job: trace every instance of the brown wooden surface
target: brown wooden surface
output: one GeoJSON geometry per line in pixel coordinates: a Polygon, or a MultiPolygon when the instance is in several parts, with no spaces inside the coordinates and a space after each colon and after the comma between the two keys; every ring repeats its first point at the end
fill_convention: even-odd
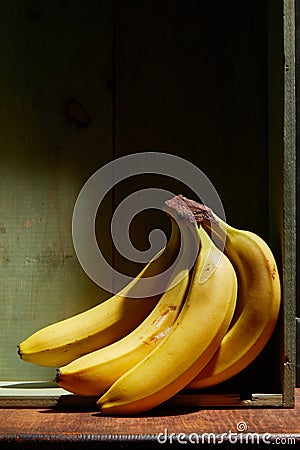
{"type": "MultiPolygon", "coordinates": [[[[39,12],[40,2],[31,2],[30,14],[23,10],[16,14],[7,1],[3,16],[4,68],[2,79],[5,104],[2,137],[10,144],[2,147],[3,171],[14,173],[17,166],[26,183],[17,181],[27,202],[22,210],[16,206],[22,203],[22,194],[11,203],[10,213],[22,229],[5,226],[11,232],[10,244],[14,250],[9,265],[6,254],[2,251],[9,284],[5,292],[12,292],[8,302],[4,301],[5,319],[10,334],[15,326],[19,333],[25,334],[24,323],[31,328],[35,320],[50,320],[49,313],[45,314],[46,294],[53,295],[58,303],[72,298],[72,305],[88,306],[79,289],[57,257],[58,245],[65,244],[66,198],[70,209],[80,186],[90,174],[111,157],[111,134],[115,134],[114,157],[141,151],[163,151],[182,156],[196,164],[210,177],[222,195],[228,219],[236,226],[244,226],[268,238],[269,216],[266,143],[270,138],[267,134],[267,73],[267,12],[266,3],[257,0],[247,7],[240,1],[232,11],[226,3],[217,10],[214,4],[192,1],[188,8],[183,8],[184,2],[134,1],[129,8],[125,2],[116,2],[116,49],[117,80],[115,92],[114,133],[111,129],[110,91],[111,65],[110,45],[104,35],[111,33],[112,3],[94,4],[94,21],[90,22],[88,8],[84,17],[79,1],[73,17],[67,9],[59,12],[46,8],[39,12]],[[47,207],[41,202],[40,184],[47,187],[47,180],[51,189],[47,195],[52,226],[40,219],[30,223],[43,230],[49,241],[45,241],[40,255],[36,240],[17,242],[19,236],[28,238],[35,229],[26,219],[35,205],[37,216],[47,207]],[[63,289],[49,289],[49,266],[63,273],[63,286],[72,287],[66,298],[63,289]],[[74,97],[90,114],[92,122],[80,127],[74,121],[74,97]],[[26,321],[20,313],[26,306],[22,298],[25,285],[33,322],[26,321]],[[50,180],[30,176],[45,166],[54,171],[50,180]],[[40,277],[34,276],[35,261],[43,263],[40,277]],[[58,200],[64,217],[62,224],[56,217],[58,200]],[[38,253],[34,258],[26,252],[31,242],[38,253]],[[14,311],[22,321],[22,327],[18,326],[14,311]],[[35,309],[33,291],[39,300],[35,309]],[[41,70],[33,70],[37,65],[48,77],[41,76],[41,70]],[[30,292],[27,280],[35,284],[30,292]],[[78,28],[77,16],[85,29],[78,28]],[[34,64],[27,63],[29,53],[34,64]],[[61,35],[66,39],[61,47],[61,35]],[[64,184],[70,179],[74,185],[64,184]]],[[[154,444],[158,433],[220,433],[236,433],[238,422],[245,422],[249,433],[269,433],[274,435],[299,433],[299,406],[300,394],[298,389],[296,409],[236,409],[166,410],[136,418],[105,418],[97,411],[85,411],[45,409],[0,409],[0,446],[20,448],[68,448],[76,442],[76,447],[109,447],[154,444]]],[[[262,359],[261,368],[239,382],[249,389],[249,382],[269,393],[278,387],[279,355],[279,339],[269,347],[268,357],[262,359]]],[[[6,379],[12,373],[23,380],[26,367],[15,370],[8,363],[8,354],[15,361],[15,336],[11,340],[2,326],[3,344],[14,345],[14,351],[2,351],[1,378],[6,379]]],[[[16,178],[11,176],[9,185],[2,176],[3,194],[15,195],[16,178]]],[[[278,45],[271,38],[274,60],[278,63],[282,34],[278,45]]],[[[129,194],[132,185],[118,189],[117,201],[129,194]]],[[[278,90],[279,117],[282,121],[282,92],[278,90]]],[[[275,81],[270,87],[268,98],[272,98],[279,82],[275,81]]],[[[147,178],[133,188],[147,186],[147,178]]],[[[5,229],[1,222],[2,237],[5,229]]],[[[91,304],[91,296],[85,296],[91,304]]]]}
{"type": "Polygon", "coordinates": [[[300,425],[299,421],[300,407],[300,389],[296,389],[296,406],[292,409],[222,409],[184,410],[171,411],[158,409],[137,417],[128,417],[118,418],[102,416],[97,410],[89,411],[42,409],[0,409],[0,446],[24,448],[36,448],[52,448],[59,444],[64,448],[70,448],[73,443],[77,447],[94,446],[100,448],[132,446],[136,442],[140,447],[157,445],[157,436],[167,430],[169,437],[173,432],[183,441],[182,432],[190,437],[192,432],[201,435],[205,433],[213,433],[217,436],[226,433],[231,437],[226,445],[233,445],[234,435],[229,433],[237,433],[237,429],[244,424],[247,429],[243,434],[244,441],[247,437],[247,433],[257,433],[260,437],[260,445],[265,446],[263,438],[278,444],[280,439],[286,439],[280,443],[287,449],[289,445],[287,435],[295,438],[295,442],[290,442],[294,449],[300,442],[300,425]]]}
{"type": "MultiPolygon", "coordinates": [[[[196,165],[207,174],[221,195],[229,224],[257,232],[269,242],[269,228],[273,228],[278,240],[281,233],[269,219],[269,160],[276,161],[272,145],[268,157],[267,144],[274,129],[282,131],[282,80],[268,80],[268,41],[272,43],[271,60],[277,63],[272,73],[281,72],[282,36],[282,4],[292,4],[292,0],[238,2],[230,5],[220,2],[217,9],[212,2],[142,0],[106,2],[91,1],[83,11],[81,1],[54,2],[51,8],[42,6],[42,2],[24,2],[21,9],[12,9],[9,1],[2,2],[0,31],[4,64],[0,82],[3,101],[0,140],[0,255],[1,277],[0,377],[2,381],[50,381],[53,377],[48,368],[23,364],[17,356],[16,345],[39,328],[91,307],[108,296],[86,276],[75,255],[71,237],[71,216],[76,197],[87,178],[112,158],[136,152],[160,151],[180,156],[196,165]],[[267,100],[275,95],[277,123],[268,122],[267,100]],[[271,32],[267,24],[269,15],[273,19],[271,32]]],[[[283,327],[275,336],[255,367],[245,376],[233,381],[236,392],[282,392],[282,386],[292,387],[294,356],[288,347],[294,340],[293,319],[294,297],[284,296],[285,338],[283,343],[283,327]],[[283,364],[287,367],[284,384],[280,376],[283,364]]],[[[174,194],[180,192],[190,197],[189,190],[176,180],[165,180],[141,174],[140,178],[121,184],[114,194],[116,203],[133,191],[149,187],[169,188],[174,194]]],[[[107,198],[99,212],[97,220],[97,235],[108,260],[112,259],[110,228],[111,198],[107,198]]],[[[147,247],[150,227],[144,229],[141,216],[136,223],[133,243],[140,251],[147,247]]],[[[294,287],[292,262],[293,228],[287,225],[290,263],[285,269],[285,290],[294,287]]],[[[273,167],[273,178],[281,187],[281,163],[273,167]]],[[[286,77],[292,78],[292,47],[284,59],[290,65],[286,77]]],[[[277,153],[282,154],[282,136],[276,133],[277,153]]],[[[281,245],[271,245],[281,265],[281,245]]],[[[150,211],[149,225],[157,227],[157,217],[150,211]]],[[[285,10],[285,18],[292,33],[291,12],[285,10]]],[[[287,97],[291,119],[292,101],[287,97]]],[[[123,261],[124,273],[131,264],[123,261]]],[[[291,179],[287,169],[284,177],[291,179]]]]}
{"type": "MultiPolygon", "coordinates": [[[[0,80],[1,103],[0,138],[0,259],[1,284],[0,289],[0,380],[49,380],[52,375],[48,368],[26,365],[17,356],[16,345],[39,328],[90,308],[110,295],[87,277],[76,256],[72,239],[72,216],[75,201],[86,180],[99,168],[112,159],[111,90],[106,82],[111,78],[111,54],[112,2],[103,2],[101,9],[97,0],[88,1],[88,7],[82,7],[82,2],[74,0],[71,5],[54,2],[24,2],[12,4],[9,0],[1,2],[0,27],[0,39],[2,43],[2,66],[0,80]]],[[[96,231],[102,249],[109,262],[111,251],[109,227],[111,206],[109,194],[100,207],[96,231]]]]}

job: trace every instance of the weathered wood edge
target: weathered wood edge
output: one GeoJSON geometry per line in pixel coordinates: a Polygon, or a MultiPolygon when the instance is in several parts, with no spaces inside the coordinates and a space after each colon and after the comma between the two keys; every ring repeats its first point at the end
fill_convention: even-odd
{"type": "Polygon", "coordinates": [[[197,393],[186,393],[178,394],[164,404],[164,406],[177,407],[206,407],[204,408],[223,407],[238,408],[264,407],[275,408],[284,406],[283,401],[283,395],[275,393],[273,394],[252,394],[246,399],[242,399],[239,394],[211,394],[197,393]]]}
{"type": "MultiPolygon", "coordinates": [[[[31,448],[34,442],[36,448],[44,448],[44,444],[60,445],[69,444],[80,445],[80,448],[89,448],[94,443],[101,443],[101,448],[116,448],[117,444],[121,444],[117,448],[131,447],[135,448],[135,444],[139,448],[158,448],[157,445],[166,443],[175,444],[208,444],[210,448],[218,444],[232,445],[237,443],[239,447],[244,444],[250,449],[249,444],[256,445],[260,443],[264,444],[277,444],[286,438],[285,447],[300,442],[300,433],[258,433],[254,432],[234,433],[227,435],[223,433],[197,433],[198,442],[194,431],[191,433],[168,433],[148,434],[144,433],[134,434],[81,434],[83,433],[71,434],[62,433],[58,434],[42,433],[32,435],[24,433],[15,433],[7,435],[0,435],[0,444],[17,443],[24,448],[31,448]]],[[[262,448],[260,444],[257,448],[262,448]]]]}
{"type": "Polygon", "coordinates": [[[285,355],[283,385],[283,402],[285,406],[292,407],[295,401],[294,396],[296,369],[296,348],[295,344],[296,324],[295,320],[296,312],[296,114],[295,110],[296,106],[295,93],[295,7],[294,0],[283,0],[283,16],[284,20],[283,24],[284,78],[284,148],[283,171],[284,175],[283,182],[283,203],[284,253],[283,257],[284,267],[283,279],[284,315],[284,351],[285,355]]]}
{"type": "MultiPolygon", "coordinates": [[[[294,0],[284,0],[284,56],[285,66],[284,85],[285,89],[284,102],[284,216],[284,228],[285,232],[284,239],[284,275],[285,279],[284,288],[285,307],[284,312],[284,348],[286,359],[284,366],[284,378],[283,395],[276,394],[272,397],[262,395],[256,401],[248,400],[239,401],[239,396],[225,396],[214,395],[209,397],[204,394],[193,394],[192,402],[196,401],[196,397],[204,406],[214,406],[225,405],[224,401],[228,401],[228,406],[238,405],[245,406],[260,406],[261,401],[266,407],[272,399],[279,403],[273,406],[293,407],[294,403],[294,394],[295,372],[296,363],[295,358],[296,350],[294,341],[295,331],[295,296],[295,237],[296,233],[295,214],[295,101],[295,64],[294,59],[295,55],[294,42],[294,0]]],[[[19,397],[0,396],[0,407],[47,407],[57,405],[59,396],[47,397],[30,396],[19,397]]],[[[180,397],[175,396],[174,400],[178,406],[180,397]]]]}
{"type": "MultiPolygon", "coordinates": [[[[239,394],[215,394],[193,393],[179,393],[167,401],[158,408],[163,409],[173,409],[175,412],[179,408],[253,408],[261,407],[274,408],[279,408],[290,407],[284,403],[283,395],[275,393],[269,394],[254,393],[246,399],[242,399],[239,394]]],[[[0,408],[48,408],[90,410],[97,410],[96,402],[98,398],[94,397],[81,397],[70,394],[47,396],[35,395],[4,396],[0,397],[0,408]]]]}

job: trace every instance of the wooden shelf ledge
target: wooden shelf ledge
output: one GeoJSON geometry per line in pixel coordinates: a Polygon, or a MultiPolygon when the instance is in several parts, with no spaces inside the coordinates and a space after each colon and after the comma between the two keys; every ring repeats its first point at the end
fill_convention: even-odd
{"type": "Polygon", "coordinates": [[[295,390],[295,408],[290,409],[274,408],[222,408],[184,409],[170,410],[157,408],[151,412],[135,417],[105,417],[95,409],[80,410],[72,409],[39,408],[31,409],[20,408],[10,409],[0,409],[0,448],[45,449],[58,447],[63,448],[73,448],[76,444],[76,449],[85,448],[100,448],[121,448],[137,445],[141,448],[156,448],[159,440],[163,443],[174,443],[174,447],[181,445],[185,441],[193,443],[210,446],[214,441],[218,444],[222,442],[229,445],[240,444],[252,444],[256,448],[264,447],[268,443],[280,444],[285,448],[296,448],[300,443],[300,388],[295,390]]]}

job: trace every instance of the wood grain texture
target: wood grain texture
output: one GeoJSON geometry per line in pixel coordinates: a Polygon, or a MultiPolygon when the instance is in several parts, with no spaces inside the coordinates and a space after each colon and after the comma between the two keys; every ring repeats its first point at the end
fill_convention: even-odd
{"type": "MultiPolygon", "coordinates": [[[[282,434],[292,435],[300,443],[300,425],[299,421],[300,407],[300,391],[299,388],[296,392],[296,405],[294,409],[283,410],[271,409],[254,409],[256,410],[223,408],[217,409],[197,409],[165,410],[157,409],[137,417],[125,417],[119,418],[105,417],[95,410],[83,411],[70,411],[47,409],[33,409],[0,410],[0,445],[10,445],[16,448],[35,448],[39,445],[41,449],[60,444],[78,448],[87,448],[94,444],[99,446],[101,441],[101,448],[122,448],[127,445],[134,445],[145,446],[157,443],[157,437],[159,433],[176,434],[183,433],[187,435],[209,433],[220,434],[237,432],[237,428],[243,424],[246,428],[245,433],[256,433],[262,436],[268,434],[268,439],[275,441],[282,434]]],[[[260,448],[256,444],[254,448],[260,448]]],[[[261,438],[261,445],[264,445],[261,438]]]]}
{"type": "MultiPolygon", "coordinates": [[[[117,71],[116,110],[117,156],[146,151],[165,152],[181,156],[194,164],[209,177],[222,199],[228,220],[236,226],[248,227],[268,238],[268,197],[267,112],[267,2],[253,1],[247,5],[237,2],[230,6],[225,3],[219,3],[217,10],[212,2],[184,1],[132,0],[129,7],[124,1],[116,1],[116,43],[117,71]]],[[[156,179],[147,175],[122,185],[123,195],[131,191],[133,184],[137,188],[157,183],[177,194],[181,192],[188,198],[195,198],[187,186],[177,180],[156,179]]]]}
{"type": "MultiPolygon", "coordinates": [[[[41,2],[26,2],[14,9],[7,0],[1,3],[0,30],[3,64],[0,76],[2,100],[0,112],[0,240],[1,295],[0,312],[0,379],[5,380],[51,380],[54,372],[19,362],[16,352],[16,343],[38,328],[92,306],[107,295],[90,283],[76,260],[71,239],[71,215],[75,199],[84,182],[98,168],[113,158],[140,151],[163,151],[183,157],[195,164],[208,175],[222,196],[228,220],[234,225],[256,231],[272,243],[272,248],[281,261],[282,254],[283,203],[273,209],[270,201],[282,196],[282,160],[284,155],[285,229],[284,242],[285,274],[284,315],[272,339],[255,363],[228,383],[223,391],[235,394],[257,392],[281,394],[283,384],[286,403],[291,405],[294,373],[294,241],[294,173],[293,46],[293,2],[289,0],[220,3],[217,10],[213,2],[144,0],[116,1],[115,22],[113,27],[113,2],[90,1],[83,7],[79,0],[72,2],[61,1],[46,6],[41,2]],[[275,41],[268,36],[268,17],[273,16],[275,4],[277,15],[273,24],[275,41]],[[283,76],[281,55],[283,43],[287,66],[283,76]],[[273,122],[269,121],[268,110],[277,107],[273,122]],[[283,156],[283,121],[285,125],[285,152],[283,156]],[[116,80],[112,77],[112,62],[114,58],[116,80]],[[269,83],[274,68],[275,83],[269,83]],[[268,41],[272,43],[270,60],[268,41]],[[271,58],[276,65],[268,68],[271,58]],[[277,145],[274,156],[272,143],[277,145]],[[285,19],[283,30],[283,8],[285,19]]],[[[190,190],[173,180],[166,182],[153,176],[143,176],[117,188],[114,206],[131,192],[141,188],[157,186],[190,196],[190,190]]],[[[108,232],[112,201],[108,198],[97,222],[101,242],[110,258],[111,242],[108,232]]],[[[144,219],[136,222],[135,244],[143,246],[149,230],[144,219]]],[[[154,214],[148,223],[158,225],[154,214]]]]}
{"type": "MultiPolygon", "coordinates": [[[[76,0],[69,5],[64,2],[47,3],[37,2],[0,2],[0,35],[2,43],[2,66],[0,80],[1,101],[0,114],[0,297],[0,380],[52,379],[52,372],[44,368],[22,363],[17,356],[16,345],[41,327],[65,318],[96,304],[109,295],[90,281],[79,264],[74,251],[72,239],[72,214],[75,201],[84,183],[91,174],[111,159],[111,92],[106,82],[111,76],[111,56],[112,5],[108,2],[100,8],[99,2],[91,0],[87,6],[76,0]],[[90,119],[85,119],[87,111],[90,119]]],[[[99,221],[99,235],[109,257],[111,249],[110,240],[106,239],[107,231],[107,220],[111,211],[111,200],[105,203],[106,211],[99,221]]]]}
{"type": "Polygon", "coordinates": [[[292,400],[291,397],[292,392],[291,387],[295,382],[296,372],[296,324],[295,320],[296,312],[296,120],[295,97],[295,6],[293,0],[284,0],[284,70],[285,78],[284,87],[285,91],[284,108],[284,154],[283,167],[284,189],[283,221],[284,237],[284,268],[283,285],[284,307],[284,351],[286,360],[284,366],[284,390],[287,403],[292,400]]]}
{"type": "MultiPolygon", "coordinates": [[[[92,408],[96,405],[97,397],[87,397],[74,395],[57,386],[54,382],[26,382],[20,383],[0,382],[0,408],[44,408],[49,407],[63,409],[79,409],[92,408]]],[[[208,408],[217,407],[243,407],[247,408],[268,407],[283,407],[292,406],[284,404],[284,398],[283,394],[277,393],[263,393],[239,392],[238,387],[230,391],[225,390],[224,385],[219,390],[215,389],[187,391],[183,390],[162,404],[162,408],[171,408],[178,410],[187,407],[204,407],[208,408]]]]}

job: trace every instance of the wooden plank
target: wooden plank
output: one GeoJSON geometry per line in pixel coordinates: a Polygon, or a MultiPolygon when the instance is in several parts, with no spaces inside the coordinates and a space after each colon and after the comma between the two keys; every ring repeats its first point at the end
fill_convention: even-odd
{"type": "MultiPolygon", "coordinates": [[[[88,177],[112,157],[111,91],[106,81],[111,78],[112,5],[109,1],[101,5],[96,0],[84,5],[77,0],[70,4],[59,2],[44,4],[37,2],[0,2],[0,33],[2,45],[2,67],[0,77],[1,105],[0,112],[0,234],[1,301],[0,306],[0,379],[20,380],[53,379],[53,371],[22,362],[17,357],[16,347],[19,342],[41,327],[81,311],[103,300],[108,294],[93,283],[84,272],[75,255],[72,239],[72,212],[77,195],[88,177]]],[[[110,239],[106,239],[111,211],[111,199],[107,198],[97,232],[109,258],[111,251],[110,239]]]]}
{"type": "Polygon", "coordinates": [[[0,382],[0,404],[1,408],[16,408],[20,407],[27,408],[47,408],[54,407],[57,403],[60,396],[70,394],[52,382],[22,382],[24,383],[0,382]]]}
{"type": "MultiPolygon", "coordinates": [[[[48,408],[53,407],[63,409],[97,409],[96,405],[97,397],[85,397],[74,395],[67,391],[59,387],[53,382],[35,381],[37,382],[0,382],[0,407],[3,408],[48,408]]],[[[191,407],[204,407],[208,408],[217,407],[257,407],[261,406],[270,407],[274,407],[285,406],[283,402],[283,395],[278,393],[260,394],[255,393],[244,396],[238,393],[210,392],[209,393],[198,391],[190,392],[183,390],[159,406],[162,410],[169,408],[179,412],[182,408],[191,407]]]]}
{"type": "Polygon", "coordinates": [[[259,436],[259,443],[255,442],[252,447],[265,448],[266,444],[263,437],[270,442],[284,447],[288,444],[287,437],[295,439],[289,442],[291,447],[298,444],[300,440],[299,415],[300,411],[300,393],[299,388],[296,392],[296,405],[294,409],[270,409],[266,408],[254,409],[228,408],[224,407],[208,409],[196,408],[188,408],[175,413],[171,410],[165,410],[157,409],[137,417],[105,417],[93,410],[80,411],[44,409],[17,409],[13,410],[5,409],[0,410],[0,445],[17,448],[48,448],[59,445],[77,448],[95,448],[101,446],[101,448],[124,448],[124,446],[148,448],[157,444],[159,435],[163,439],[165,432],[167,440],[173,435],[173,445],[176,445],[180,433],[181,438],[198,435],[200,440],[203,435],[203,447],[211,448],[212,442],[207,442],[209,435],[219,437],[225,433],[241,433],[242,439],[241,444],[246,444],[246,437],[253,433],[259,436]]]}
{"type": "MultiPolygon", "coordinates": [[[[204,4],[192,0],[187,3],[181,0],[160,2],[153,0],[141,1],[133,0],[129,6],[121,1],[116,3],[117,80],[116,107],[117,141],[116,156],[143,151],[160,151],[182,156],[203,170],[214,184],[222,198],[229,221],[237,226],[247,227],[268,237],[267,179],[268,163],[266,150],[267,138],[267,45],[266,25],[267,2],[255,1],[245,5],[235,1],[234,11],[225,4],[218,5],[218,11],[209,1],[204,4]]],[[[120,198],[133,188],[157,183],[171,188],[176,193],[190,194],[189,187],[170,181],[145,176],[121,187],[119,194],[120,198]]]]}
{"type": "MultiPolygon", "coordinates": [[[[0,371],[2,380],[53,380],[54,371],[25,364],[18,360],[14,346],[35,329],[93,305],[107,296],[85,276],[75,257],[70,234],[71,213],[77,195],[87,177],[112,158],[140,151],[162,151],[181,156],[197,165],[208,174],[223,197],[229,222],[255,231],[275,244],[275,253],[280,256],[278,233],[272,242],[269,217],[267,134],[267,4],[256,0],[247,6],[238,4],[234,12],[222,5],[217,15],[213,5],[190,1],[187,8],[182,1],[134,0],[128,5],[116,0],[116,54],[117,82],[115,96],[115,149],[112,153],[111,94],[106,82],[111,77],[112,5],[101,6],[95,1],[82,11],[78,1],[60,10],[26,7],[13,12],[6,1],[1,7],[1,33],[5,58],[9,62],[1,73],[0,85],[5,95],[1,111],[0,160],[0,247],[3,302],[0,307],[1,327],[0,371]],[[75,76],[70,80],[70,68],[75,76]]],[[[192,397],[189,401],[216,402],[223,406],[238,403],[239,392],[264,392],[251,400],[251,405],[293,406],[293,332],[290,324],[293,319],[293,272],[288,277],[285,289],[285,351],[279,351],[283,331],[279,330],[258,360],[239,376],[228,383],[230,395],[226,389],[211,396],[192,397]],[[278,369],[283,363],[285,374],[283,403],[278,369]]],[[[292,270],[294,262],[294,187],[287,176],[294,171],[293,109],[288,100],[293,94],[293,48],[287,45],[293,34],[293,10],[291,2],[286,1],[285,50],[287,57],[285,119],[287,133],[285,139],[285,219],[288,232],[285,236],[285,267],[292,270]]],[[[151,176],[143,176],[119,187],[116,192],[116,204],[136,189],[157,185],[190,196],[190,190],[175,180],[164,180],[151,176]]],[[[2,405],[22,401],[24,405],[53,406],[62,396],[44,392],[11,392],[2,388],[2,405]]],[[[99,239],[110,258],[111,239],[108,233],[112,200],[108,196],[98,224],[99,239]]],[[[145,222],[156,226],[163,218],[150,215],[136,222],[136,244],[145,247],[145,222]]]]}
{"type": "Polygon", "coordinates": [[[284,366],[284,404],[291,407],[294,403],[294,392],[296,372],[296,325],[295,321],[296,311],[296,120],[295,97],[295,9],[293,0],[285,0],[283,3],[283,12],[284,22],[283,35],[284,57],[284,144],[283,176],[284,182],[284,208],[283,212],[284,246],[284,269],[283,284],[284,306],[284,353],[285,357],[284,366]]]}
{"type": "Polygon", "coordinates": [[[180,408],[181,407],[206,407],[210,408],[219,407],[229,407],[227,408],[242,407],[248,408],[255,407],[264,407],[268,408],[273,407],[283,407],[283,398],[282,394],[251,394],[248,399],[242,399],[240,395],[236,394],[204,394],[200,392],[188,393],[184,392],[177,395],[165,404],[166,407],[180,408]]]}

